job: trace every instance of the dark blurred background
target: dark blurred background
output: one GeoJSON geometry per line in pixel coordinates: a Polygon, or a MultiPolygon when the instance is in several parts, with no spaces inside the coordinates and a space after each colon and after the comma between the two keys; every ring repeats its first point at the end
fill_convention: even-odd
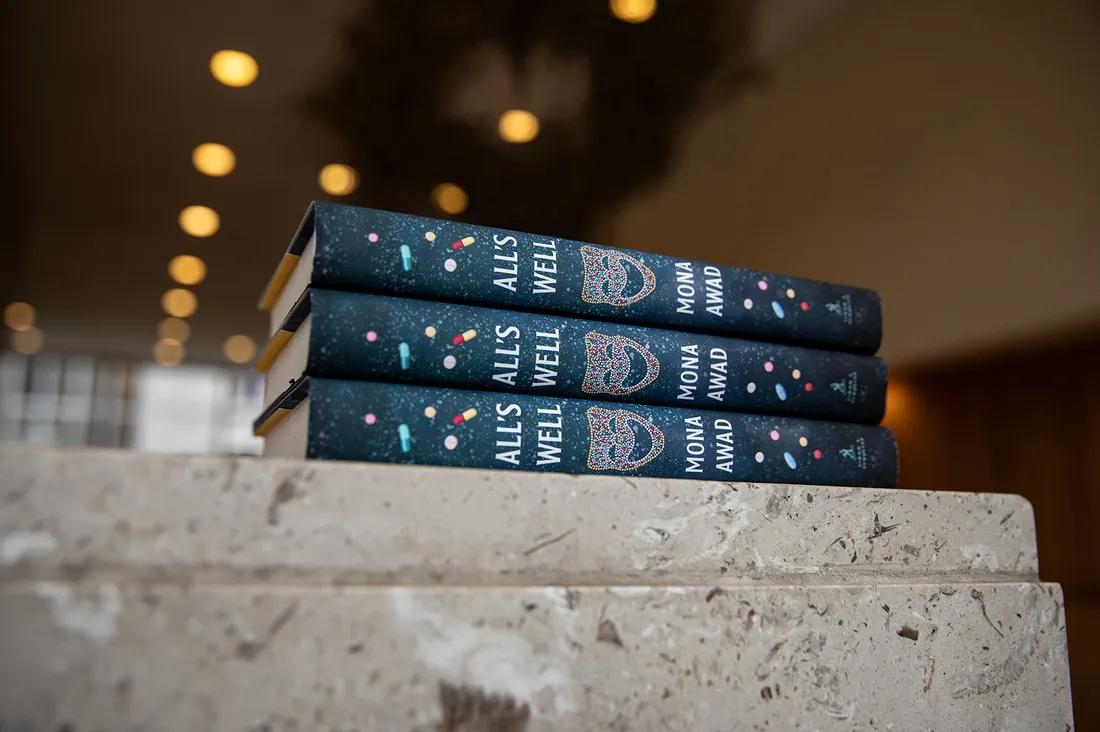
{"type": "Polygon", "coordinates": [[[323,0],[155,0],[9,0],[0,7],[5,59],[2,171],[5,180],[0,300],[5,305],[5,351],[0,358],[0,440],[198,452],[255,453],[249,425],[261,407],[262,385],[247,367],[266,331],[255,301],[311,199],[319,198],[510,227],[877,289],[885,302],[884,355],[894,376],[887,420],[900,437],[903,488],[1021,493],[1036,505],[1043,578],[1065,586],[1078,729],[1100,729],[1100,557],[1090,534],[1100,522],[1100,389],[1091,371],[1100,361],[1100,5],[1093,0],[760,0],[523,0],[323,0]]]}

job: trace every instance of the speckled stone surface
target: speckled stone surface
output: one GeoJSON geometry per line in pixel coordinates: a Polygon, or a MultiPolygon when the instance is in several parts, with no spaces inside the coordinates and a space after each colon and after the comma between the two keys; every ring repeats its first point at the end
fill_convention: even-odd
{"type": "Polygon", "coordinates": [[[7,446],[0,448],[0,722],[2,730],[396,730],[406,732],[613,730],[1072,730],[1061,588],[1038,581],[1032,509],[1019,497],[493,473],[474,471],[54,450],[7,446]]]}
{"type": "Polygon", "coordinates": [[[0,571],[13,578],[52,572],[64,577],[90,569],[120,568],[145,578],[288,580],[298,577],[343,583],[666,584],[753,583],[937,581],[957,579],[961,573],[980,579],[1034,580],[1039,577],[1032,506],[1019,496],[620,478],[247,458],[148,456],[107,451],[54,451],[6,446],[0,452],[0,571]]]}

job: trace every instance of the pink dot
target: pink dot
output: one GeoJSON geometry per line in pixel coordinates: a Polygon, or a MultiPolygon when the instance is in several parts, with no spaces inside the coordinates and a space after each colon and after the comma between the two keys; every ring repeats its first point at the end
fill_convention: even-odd
{"type": "Polygon", "coordinates": [[[822,457],[822,453],[819,449],[815,449],[813,453],[813,455],[815,459],[819,459],[822,457]]]}
{"type": "Polygon", "coordinates": [[[372,243],[378,242],[379,238],[378,234],[374,232],[368,233],[368,240],[372,243]]]}
{"type": "Polygon", "coordinates": [[[809,307],[808,303],[804,301],[800,303],[800,307],[802,311],[808,311],[809,307]]]}
{"type": "Polygon", "coordinates": [[[367,425],[371,425],[375,424],[376,420],[376,416],[372,413],[365,414],[364,420],[367,425]]]}
{"type": "Polygon", "coordinates": [[[369,342],[374,342],[378,339],[378,335],[374,330],[366,332],[366,340],[369,342]]]}
{"type": "Polygon", "coordinates": [[[810,392],[813,390],[813,386],[811,382],[807,382],[804,387],[806,392],[810,392]]]}
{"type": "Polygon", "coordinates": [[[765,291],[768,289],[768,285],[765,280],[762,280],[758,281],[758,286],[760,290],[765,291]]]}
{"type": "Polygon", "coordinates": [[[771,361],[767,361],[764,365],[765,371],[769,373],[773,371],[774,367],[774,365],[771,361]]]}
{"type": "Polygon", "coordinates": [[[773,430],[770,432],[770,436],[773,441],[777,441],[779,439],[780,435],[778,431],[777,430],[773,430]]]}

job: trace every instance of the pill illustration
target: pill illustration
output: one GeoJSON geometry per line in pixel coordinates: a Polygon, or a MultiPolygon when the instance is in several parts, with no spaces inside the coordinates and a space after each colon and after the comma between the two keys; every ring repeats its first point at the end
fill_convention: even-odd
{"type": "Polygon", "coordinates": [[[453,424],[458,425],[462,424],[476,417],[478,413],[476,408],[471,408],[463,411],[461,414],[457,415],[453,418],[453,424]]]}
{"type": "Polygon", "coordinates": [[[470,329],[456,336],[452,340],[453,344],[458,345],[462,344],[471,340],[477,336],[477,331],[473,329],[470,329]]]}

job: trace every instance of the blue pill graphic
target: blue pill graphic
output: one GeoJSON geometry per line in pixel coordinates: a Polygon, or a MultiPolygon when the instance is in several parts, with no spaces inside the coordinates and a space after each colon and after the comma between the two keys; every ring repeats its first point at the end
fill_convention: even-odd
{"type": "Polygon", "coordinates": [[[398,347],[400,359],[400,364],[402,369],[408,369],[410,366],[411,357],[409,345],[405,342],[401,342],[398,347]]]}
{"type": "Polygon", "coordinates": [[[409,427],[405,424],[400,424],[398,427],[398,432],[400,440],[402,452],[407,452],[411,451],[411,435],[409,427]]]}
{"type": "Polygon", "coordinates": [[[402,262],[402,266],[405,271],[411,271],[412,257],[411,250],[408,245],[400,245],[400,251],[402,262]]]}
{"type": "Polygon", "coordinates": [[[789,452],[784,452],[784,458],[788,466],[792,469],[797,469],[797,462],[793,455],[789,452]]]}
{"type": "Polygon", "coordinates": [[[785,313],[780,303],[776,301],[772,301],[771,305],[774,312],[777,317],[781,319],[785,319],[785,313]]]}
{"type": "Polygon", "coordinates": [[[781,401],[785,401],[787,397],[786,391],[782,384],[775,384],[775,390],[777,395],[781,401]]]}

